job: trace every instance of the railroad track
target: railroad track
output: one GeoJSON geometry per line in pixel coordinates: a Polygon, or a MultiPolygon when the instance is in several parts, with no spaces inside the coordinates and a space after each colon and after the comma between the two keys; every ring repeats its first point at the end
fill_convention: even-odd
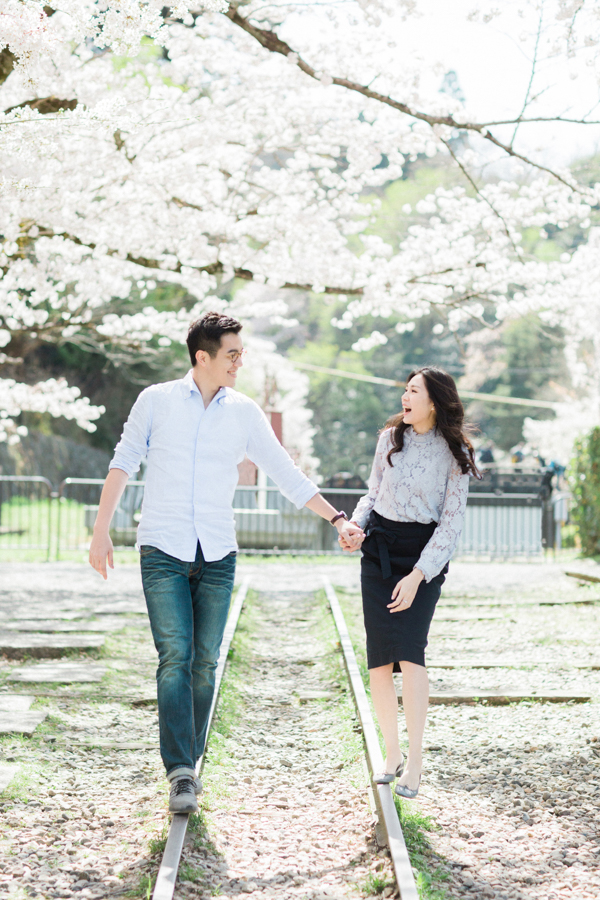
{"type": "MultiPolygon", "coordinates": [[[[597,646],[600,595],[594,582],[584,587],[552,565],[457,563],[432,627],[429,664],[433,700],[427,724],[424,786],[411,811],[436,823],[435,833],[422,834],[433,852],[414,862],[437,882],[444,880],[451,896],[543,900],[570,894],[580,900],[596,900],[600,887],[600,662],[597,646]]],[[[118,581],[100,587],[77,566],[6,569],[0,608],[8,652],[2,661],[0,706],[8,732],[1,740],[0,786],[10,785],[24,763],[37,778],[13,785],[1,798],[4,843],[0,869],[0,891],[17,886],[35,895],[101,900],[131,891],[144,896],[156,870],[156,832],[148,851],[148,825],[166,822],[155,718],[155,656],[135,567],[119,569],[118,581]],[[104,655],[60,660],[73,633],[85,654],[102,632],[110,643],[104,655]],[[28,638],[34,632],[39,660],[21,664],[28,638]],[[26,595],[28,619],[17,618],[26,595]],[[20,727],[31,739],[10,737],[20,727]]],[[[173,829],[160,880],[175,885],[183,900],[220,891],[233,900],[243,892],[288,900],[307,895],[319,900],[333,887],[340,896],[356,897],[354,884],[370,896],[393,889],[390,859],[372,844],[372,824],[360,768],[360,740],[353,713],[362,718],[360,733],[372,748],[374,731],[361,712],[365,693],[351,696],[336,643],[351,651],[347,637],[336,635],[328,609],[314,597],[330,567],[276,564],[249,567],[256,593],[243,616],[244,646],[225,674],[228,714],[212,732],[212,752],[206,766],[210,835],[201,822],[178,855],[186,829],[173,829]]],[[[340,566],[334,578],[347,588],[339,595],[361,665],[359,588],[354,571],[340,566]]],[[[371,789],[381,822],[392,792],[371,789]]],[[[233,610],[240,614],[248,583],[236,594],[233,610]]],[[[401,888],[403,899],[411,895],[410,872],[401,888]]],[[[326,592],[335,613],[337,597],[329,586],[326,592]]],[[[356,661],[347,653],[346,669],[356,672],[356,661]]],[[[379,767],[376,743],[370,765],[379,767]]],[[[400,883],[402,868],[392,854],[400,883]]],[[[236,631],[232,615],[227,639],[236,631]]]]}
{"type": "MultiPolygon", "coordinates": [[[[366,762],[369,772],[369,790],[385,832],[393,868],[401,900],[418,900],[418,894],[408,853],[390,785],[376,785],[376,792],[371,788],[370,774],[383,768],[383,760],[376,729],[354,651],[343,614],[335,592],[329,580],[324,577],[323,585],[335,624],[344,656],[345,667],[363,736],[366,762]]],[[[189,818],[189,814],[174,814],[171,820],[166,844],[153,892],[153,900],[172,900],[175,889],[189,818]]],[[[238,590],[232,605],[224,635],[215,681],[215,692],[210,712],[207,736],[207,745],[225,671],[227,659],[250,585],[250,579],[245,579],[238,590]]],[[[197,764],[197,775],[202,771],[203,761],[202,757],[197,764]]]]}

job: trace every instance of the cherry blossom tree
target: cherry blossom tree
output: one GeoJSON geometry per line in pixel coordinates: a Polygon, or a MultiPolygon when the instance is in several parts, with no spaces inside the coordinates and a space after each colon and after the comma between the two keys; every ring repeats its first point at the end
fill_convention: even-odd
{"type": "MultiPolygon", "coordinates": [[[[18,436],[18,411],[30,409],[70,416],[89,431],[101,413],[62,380],[32,384],[20,361],[40,342],[69,342],[108,354],[151,354],[181,338],[190,316],[216,304],[224,286],[233,281],[267,285],[269,294],[297,289],[334,294],[348,301],[339,328],[364,315],[401,317],[400,329],[434,309],[454,332],[469,320],[485,327],[532,310],[569,321],[570,352],[582,362],[578,318],[562,301],[567,286],[595,305],[594,282],[585,282],[584,248],[550,261],[524,245],[523,234],[577,226],[587,237],[600,195],[600,187],[577,182],[571,173],[529,152],[522,136],[539,121],[596,127],[591,114],[564,115],[535,94],[537,66],[550,54],[596,66],[600,23],[590,2],[530,1],[532,74],[521,108],[505,120],[480,120],[457,98],[440,92],[426,60],[401,57],[392,36],[400,21],[420,14],[416,0],[357,0],[342,7],[188,0],[166,6],[158,0],[55,0],[50,6],[36,0],[6,0],[0,12],[0,268],[1,403],[4,408],[4,435],[18,436]],[[462,187],[438,190],[407,212],[407,233],[395,248],[369,231],[378,204],[374,191],[400,176],[410,159],[446,154],[463,174],[462,187]],[[192,309],[164,312],[150,305],[156,284],[181,287],[196,301],[192,309]],[[481,163],[503,163],[503,176],[483,182],[478,171],[481,163]]],[[[265,309],[255,295],[237,304],[246,316],[265,309]]],[[[484,21],[501,15],[481,4],[471,15],[484,21]]],[[[271,311],[285,318],[282,292],[271,311]]]]}

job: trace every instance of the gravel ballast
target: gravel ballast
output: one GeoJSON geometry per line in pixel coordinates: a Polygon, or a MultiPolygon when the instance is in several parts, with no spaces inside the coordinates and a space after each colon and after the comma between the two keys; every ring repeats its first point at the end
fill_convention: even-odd
{"type": "MultiPolygon", "coordinates": [[[[501,618],[434,622],[428,654],[434,660],[494,659],[505,667],[430,669],[432,689],[442,693],[462,690],[575,691],[591,695],[588,703],[546,704],[532,701],[498,707],[481,702],[431,708],[426,731],[426,768],[419,797],[412,808],[433,820],[435,828],[423,836],[434,885],[450,897],[497,898],[504,900],[595,900],[600,892],[600,670],[575,667],[598,659],[599,585],[580,586],[555,563],[453,563],[439,609],[500,611],[501,618]],[[542,607],[538,601],[582,601],[542,607]]],[[[205,769],[203,809],[185,850],[176,896],[262,894],[313,899],[394,894],[387,850],[377,846],[360,753],[360,742],[333,629],[320,588],[324,573],[336,584],[359,658],[363,651],[357,559],[323,563],[242,562],[237,576],[251,575],[253,592],[237,636],[205,769]]],[[[157,869],[166,817],[167,794],[159,755],[154,680],[155,654],[145,616],[137,567],[118,565],[107,586],[84,567],[66,564],[1,566],[0,616],[47,620],[60,614],[70,621],[111,619],[104,647],[84,654],[69,650],[68,660],[106,669],[100,683],[16,683],[7,679],[24,662],[5,658],[0,663],[0,693],[37,695],[32,709],[48,713],[31,737],[2,736],[2,765],[12,778],[1,797],[3,827],[0,839],[0,895],[15,897],[145,897],[157,869]]]]}

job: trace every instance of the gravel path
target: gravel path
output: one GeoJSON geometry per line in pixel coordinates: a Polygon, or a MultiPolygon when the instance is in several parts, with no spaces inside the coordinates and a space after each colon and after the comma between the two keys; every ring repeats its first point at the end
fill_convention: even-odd
{"type": "MultiPolygon", "coordinates": [[[[428,651],[429,659],[486,660],[507,665],[503,668],[429,668],[432,689],[443,693],[458,690],[576,691],[592,695],[589,703],[558,704],[526,702],[497,707],[483,704],[431,707],[426,732],[426,764],[418,808],[437,822],[440,830],[429,835],[433,867],[437,864],[449,896],[532,900],[593,899],[600,894],[600,671],[574,668],[575,663],[600,662],[598,636],[600,585],[582,586],[564,575],[561,566],[542,564],[453,564],[438,611],[496,611],[502,615],[498,620],[434,621],[428,651]]],[[[342,602],[360,653],[363,639],[358,598],[351,585],[342,602]]]]}
{"type": "Polygon", "coordinates": [[[1,758],[19,771],[0,798],[2,829],[0,835],[0,895],[14,898],[39,897],[89,897],[120,896],[129,891],[143,896],[155,864],[149,844],[159,838],[165,821],[166,789],[158,750],[156,706],[134,706],[155,693],[154,673],[156,656],[144,608],[138,567],[120,565],[106,584],[87,566],[60,563],[47,565],[18,564],[0,565],[0,627],[12,626],[20,620],[91,621],[107,634],[104,649],[93,654],[70,654],[68,658],[89,667],[103,666],[107,673],[99,684],[10,683],[10,676],[23,662],[0,658],[0,699],[9,692],[38,696],[32,709],[45,708],[49,715],[30,738],[7,734],[0,737],[1,758]]]}
{"type": "MultiPolygon", "coordinates": [[[[387,850],[377,848],[365,784],[361,745],[331,618],[316,594],[283,590],[251,596],[242,617],[205,768],[202,814],[195,817],[182,861],[176,897],[237,896],[256,892],[290,898],[362,897],[376,890],[388,897],[395,891],[387,850]]],[[[137,614],[143,604],[138,573],[131,567],[120,567],[106,586],[84,568],[62,564],[53,566],[2,568],[5,589],[0,597],[0,626],[27,612],[27,618],[80,617],[100,625],[105,614],[112,625],[102,652],[70,656],[83,664],[102,664],[108,671],[101,684],[12,684],[7,680],[20,661],[0,659],[0,693],[38,694],[33,709],[44,707],[49,715],[31,737],[1,736],[2,761],[21,770],[0,799],[3,826],[0,838],[0,897],[146,897],[159,863],[165,835],[167,792],[157,747],[157,708],[147,700],[154,692],[155,653],[145,616],[137,614]],[[120,609],[120,630],[114,627],[120,609]]],[[[296,585],[309,567],[296,567],[296,585]]]]}
{"type": "MultiPolygon", "coordinates": [[[[600,660],[597,643],[600,585],[579,586],[554,564],[453,564],[439,611],[498,612],[500,619],[433,622],[430,659],[493,659],[507,664],[505,669],[430,669],[434,690],[575,690],[592,694],[591,703],[438,706],[431,709],[426,735],[426,772],[419,800],[411,808],[431,817],[438,830],[423,832],[421,848],[435,874],[433,881],[451,897],[595,900],[599,893],[600,671],[573,666],[600,660]],[[565,601],[563,606],[540,606],[540,601],[565,601]]],[[[356,559],[313,565],[277,562],[240,564],[239,578],[250,573],[256,590],[242,619],[205,770],[204,810],[194,825],[185,853],[176,896],[263,894],[316,899],[394,894],[387,851],[376,849],[361,760],[360,745],[331,620],[317,592],[326,573],[337,586],[359,655],[363,646],[356,559]]],[[[6,679],[21,661],[0,660],[0,693],[42,694],[31,709],[46,708],[49,716],[31,737],[1,736],[2,761],[21,770],[0,799],[3,826],[0,836],[0,897],[145,897],[159,860],[166,818],[166,789],[157,748],[156,708],[145,703],[154,691],[155,654],[145,617],[137,567],[119,566],[107,586],[83,566],[1,566],[0,618],[107,621],[105,648],[68,658],[104,666],[108,672],[100,684],[12,685],[6,679]]]]}

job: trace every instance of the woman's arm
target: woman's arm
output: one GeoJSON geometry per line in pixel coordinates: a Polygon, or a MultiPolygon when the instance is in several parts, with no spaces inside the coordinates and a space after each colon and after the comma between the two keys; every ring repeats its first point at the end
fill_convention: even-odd
{"type": "Polygon", "coordinates": [[[397,583],[391,595],[392,602],[388,605],[389,612],[399,612],[410,608],[422,580],[429,582],[440,573],[452,555],[463,527],[469,481],[469,475],[463,475],[457,462],[453,460],[448,479],[441,517],[433,535],[423,550],[418,561],[412,571],[397,583]]]}
{"type": "Polygon", "coordinates": [[[352,522],[357,523],[362,529],[365,526],[370,513],[374,506],[377,499],[386,464],[385,457],[389,449],[389,440],[390,432],[389,428],[380,435],[375,453],[370,476],[368,480],[368,493],[363,496],[359,501],[350,518],[352,522]]]}
{"type": "Polygon", "coordinates": [[[423,550],[415,567],[420,570],[427,582],[439,574],[451,558],[463,528],[469,485],[469,474],[463,474],[457,462],[453,456],[447,483],[443,507],[440,519],[434,533],[423,550]]]}

